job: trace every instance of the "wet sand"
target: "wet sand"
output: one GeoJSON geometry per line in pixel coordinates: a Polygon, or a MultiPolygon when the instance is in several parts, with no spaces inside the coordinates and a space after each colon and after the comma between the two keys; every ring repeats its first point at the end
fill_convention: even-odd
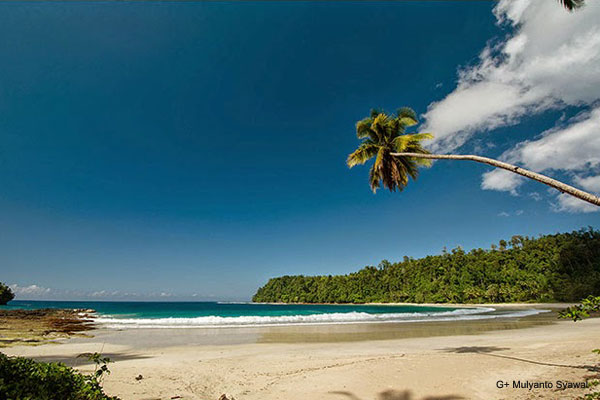
{"type": "MultiPolygon", "coordinates": [[[[543,325],[550,325],[558,322],[556,312],[552,311],[526,317],[452,321],[427,322],[332,324],[218,328],[152,329],[144,328],[119,330],[102,328],[94,331],[97,341],[128,346],[142,346],[148,348],[168,346],[191,346],[263,343],[329,343],[384,340],[439,336],[472,335],[494,330],[511,330],[543,325]]],[[[514,310],[522,310],[522,308],[507,308],[506,312],[514,310]]],[[[69,341],[75,343],[82,340],[74,338],[69,341]]],[[[542,310],[549,310],[548,306],[542,310]]]]}

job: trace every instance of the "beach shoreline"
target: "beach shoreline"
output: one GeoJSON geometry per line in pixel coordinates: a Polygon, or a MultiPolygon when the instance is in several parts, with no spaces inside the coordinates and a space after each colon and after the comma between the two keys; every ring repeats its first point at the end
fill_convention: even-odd
{"type": "Polygon", "coordinates": [[[503,321],[453,321],[433,323],[373,324],[248,328],[95,330],[93,338],[73,338],[60,341],[61,345],[19,346],[3,349],[8,355],[21,355],[48,361],[63,361],[87,373],[94,368],[76,355],[87,352],[101,352],[114,360],[109,366],[112,372],[103,383],[107,392],[125,399],[168,399],[178,395],[185,399],[217,399],[224,392],[240,400],[268,400],[272,399],[303,400],[307,398],[339,400],[419,400],[427,398],[486,399],[572,398],[583,393],[582,389],[539,389],[526,390],[495,387],[498,380],[557,381],[578,382],[596,373],[588,370],[599,361],[590,350],[599,347],[600,317],[576,323],[557,319],[555,312],[503,321]],[[413,329],[429,331],[429,336],[420,332],[407,333],[413,329]],[[238,340],[242,336],[251,340],[238,340]]]}
{"type": "Polygon", "coordinates": [[[158,328],[164,329],[175,328],[181,329],[210,328],[265,327],[319,325],[388,324],[482,319],[513,318],[541,313],[551,310],[564,309],[568,304],[557,303],[535,304],[471,304],[467,305],[449,304],[440,305],[400,303],[392,304],[289,304],[252,303],[188,302],[60,302],[27,301],[21,300],[10,306],[14,310],[18,307],[32,310],[45,307],[75,309],[80,311],[84,307],[86,318],[90,317],[96,327],[121,329],[158,328]]]}

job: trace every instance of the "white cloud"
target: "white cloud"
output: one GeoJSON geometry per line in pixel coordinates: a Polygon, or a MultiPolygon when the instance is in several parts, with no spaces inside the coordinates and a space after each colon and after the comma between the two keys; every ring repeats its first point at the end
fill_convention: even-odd
{"type": "Polygon", "coordinates": [[[481,52],[478,64],[460,72],[457,88],[441,101],[432,103],[425,115],[425,130],[437,135],[432,147],[437,151],[451,151],[459,147],[474,134],[479,131],[487,131],[503,126],[515,124],[523,115],[541,112],[550,108],[593,103],[600,96],[600,27],[597,22],[600,18],[600,2],[588,2],[584,8],[572,13],[567,12],[553,1],[501,0],[494,11],[499,23],[508,23],[514,26],[514,32],[503,42],[497,45],[489,45],[481,52]]]}
{"type": "Polygon", "coordinates": [[[432,150],[445,152],[453,150],[461,146],[478,130],[485,131],[516,123],[517,119],[528,111],[527,106],[530,101],[529,96],[513,86],[497,82],[484,82],[474,85],[466,85],[462,84],[452,93],[440,102],[431,104],[425,116],[426,121],[423,131],[432,132],[435,136],[432,146],[432,150]]]}
{"type": "Polygon", "coordinates": [[[518,195],[516,189],[523,182],[524,178],[521,176],[511,172],[501,169],[496,169],[491,171],[490,171],[483,174],[484,179],[482,181],[481,188],[485,190],[492,190],[507,191],[514,195],[518,195]]]}
{"type": "Polygon", "coordinates": [[[520,21],[523,14],[529,5],[530,0],[515,0],[511,2],[507,1],[503,1],[498,4],[495,9],[494,12],[497,18],[500,23],[506,22],[508,21],[514,25],[520,21]]]}
{"type": "Polygon", "coordinates": [[[565,194],[561,194],[557,197],[558,203],[554,205],[554,210],[558,212],[583,213],[587,213],[596,212],[600,211],[600,207],[590,204],[572,196],[565,194]]]}
{"type": "Polygon", "coordinates": [[[553,170],[577,170],[588,169],[600,165],[600,106],[589,112],[583,113],[574,119],[571,124],[563,128],[555,128],[543,133],[539,139],[520,143],[513,149],[504,154],[502,158],[510,162],[521,162],[525,167],[536,171],[553,170]]]}
{"type": "MultiPolygon", "coordinates": [[[[567,12],[554,1],[512,0],[501,0],[493,10],[499,25],[509,25],[511,32],[503,41],[488,44],[481,53],[477,63],[460,71],[457,87],[443,99],[430,105],[424,116],[424,131],[432,132],[436,137],[431,147],[436,152],[450,152],[460,147],[475,134],[518,123],[522,118],[551,109],[560,109],[570,105],[588,109],[564,125],[545,132],[541,136],[522,142],[502,155],[501,159],[540,172],[566,171],[576,185],[594,192],[600,191],[600,177],[590,174],[600,164],[600,57],[600,1],[589,1],[584,8],[572,13],[567,12]]],[[[527,180],[506,171],[494,170],[483,174],[482,189],[508,191],[516,196],[516,189],[527,180]]],[[[586,212],[593,209],[560,195],[554,210],[573,212],[586,212]]],[[[534,200],[541,197],[536,193],[534,200]]]]}
{"type": "MultiPolygon", "coordinates": [[[[600,106],[590,112],[583,113],[575,118],[565,128],[555,128],[543,133],[539,139],[524,141],[503,154],[500,158],[508,162],[522,165],[526,168],[539,172],[560,170],[565,171],[588,171],[600,165],[600,106]]],[[[494,170],[483,174],[482,188],[494,190],[508,191],[514,194],[518,186],[522,184],[524,180],[511,177],[512,173],[501,170],[494,170]]],[[[600,176],[590,176],[585,178],[575,177],[574,183],[588,190],[600,193],[600,176]]]]}
{"type": "Polygon", "coordinates": [[[576,177],[574,180],[576,184],[580,186],[584,189],[595,193],[600,193],[600,175],[595,175],[597,176],[591,176],[584,178],[580,177],[576,177]]]}
{"type": "Polygon", "coordinates": [[[199,294],[189,295],[175,295],[169,292],[152,292],[140,294],[133,292],[124,292],[117,290],[107,290],[103,289],[94,291],[47,288],[36,284],[32,284],[27,286],[21,286],[17,284],[8,285],[15,294],[17,300],[23,299],[32,300],[53,300],[76,299],[87,299],[94,300],[101,299],[124,300],[131,300],[176,299],[199,298],[199,294]]]}
{"type": "Polygon", "coordinates": [[[518,210],[517,210],[513,213],[505,211],[503,211],[497,214],[497,216],[502,217],[509,217],[512,215],[516,216],[520,216],[524,214],[524,211],[520,209],[518,210]]]}
{"type": "Polygon", "coordinates": [[[533,199],[533,200],[538,201],[542,200],[542,196],[537,192],[532,192],[527,195],[533,199]]]}
{"type": "Polygon", "coordinates": [[[15,295],[19,297],[24,296],[22,297],[31,296],[43,296],[47,295],[51,293],[51,289],[39,286],[34,284],[27,286],[20,286],[16,284],[9,285],[9,286],[15,295]]]}

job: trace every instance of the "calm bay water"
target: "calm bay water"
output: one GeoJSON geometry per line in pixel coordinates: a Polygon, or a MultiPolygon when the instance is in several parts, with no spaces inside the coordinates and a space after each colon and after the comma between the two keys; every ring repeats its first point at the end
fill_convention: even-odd
{"type": "Polygon", "coordinates": [[[496,318],[502,316],[518,316],[536,314],[536,310],[524,310],[505,315],[496,313],[490,308],[468,308],[397,305],[285,305],[242,303],[197,302],[109,302],[87,301],[34,301],[16,300],[0,308],[5,309],[73,308],[92,309],[96,311],[94,318],[98,324],[114,328],[161,328],[176,327],[180,328],[238,326],[259,326],[313,324],[333,324],[391,322],[404,322],[496,318]]]}
{"type": "Polygon", "coordinates": [[[99,315],[126,316],[130,318],[189,318],[207,316],[234,317],[251,316],[279,316],[310,315],[359,312],[371,314],[400,313],[421,313],[447,311],[453,311],[457,308],[441,307],[409,306],[365,305],[341,305],[267,304],[245,303],[209,302],[137,302],[71,301],[30,301],[18,300],[11,302],[2,308],[21,308],[28,309],[51,308],[87,308],[96,310],[99,315]]]}

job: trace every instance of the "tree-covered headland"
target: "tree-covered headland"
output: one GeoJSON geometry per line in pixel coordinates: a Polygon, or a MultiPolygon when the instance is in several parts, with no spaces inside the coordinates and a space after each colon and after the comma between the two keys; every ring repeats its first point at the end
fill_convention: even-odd
{"type": "Polygon", "coordinates": [[[0,282],[0,305],[4,305],[6,304],[10,301],[14,299],[14,294],[9,286],[5,285],[4,283],[0,282]]]}
{"type": "Polygon", "coordinates": [[[406,257],[400,262],[392,263],[384,260],[377,266],[367,266],[359,271],[345,275],[301,276],[285,276],[271,279],[252,297],[255,302],[355,303],[378,302],[428,302],[439,303],[528,302],[577,301],[590,295],[600,295],[600,231],[589,228],[573,232],[536,237],[514,236],[508,240],[503,240],[489,249],[476,249],[466,252],[460,247],[434,255],[418,259],[406,257]]]}

